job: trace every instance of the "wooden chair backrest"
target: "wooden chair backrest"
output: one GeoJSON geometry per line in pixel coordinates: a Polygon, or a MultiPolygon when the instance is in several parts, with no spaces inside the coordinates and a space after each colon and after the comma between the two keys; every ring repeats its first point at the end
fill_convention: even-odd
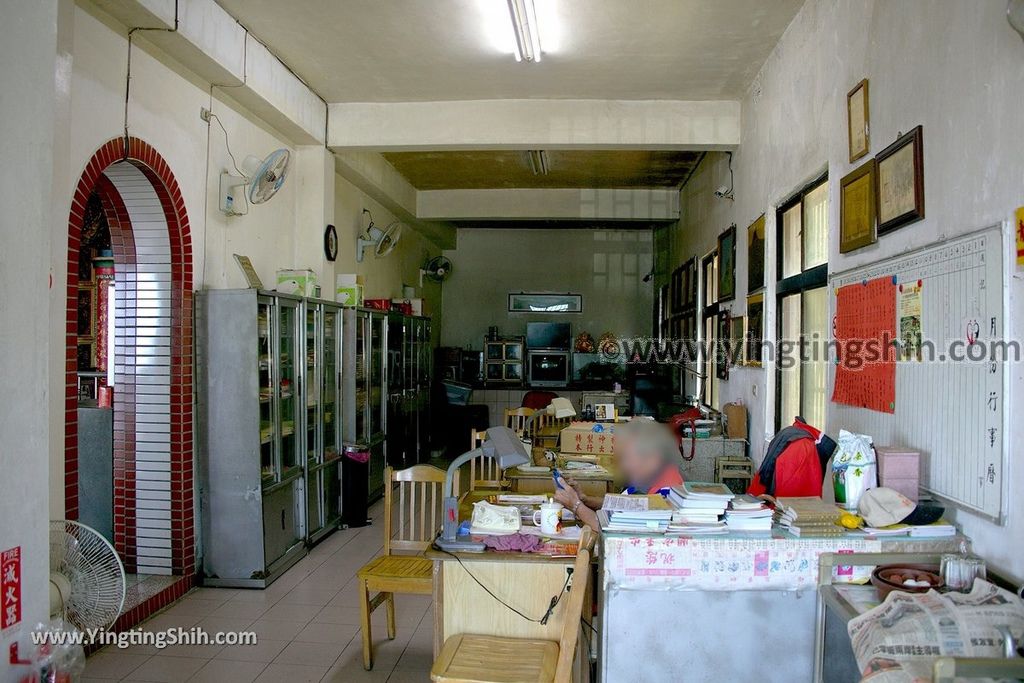
{"type": "Polygon", "coordinates": [[[535,412],[532,408],[515,408],[505,409],[504,414],[504,420],[505,426],[513,430],[521,439],[524,435],[525,423],[530,416],[535,412]]]}
{"type": "Polygon", "coordinates": [[[595,535],[589,527],[584,527],[581,534],[573,571],[572,586],[568,594],[568,599],[559,644],[559,654],[555,670],[554,683],[570,683],[584,604],[587,593],[586,589],[590,576],[592,550],[595,539],[595,535]]]}
{"type": "Polygon", "coordinates": [[[400,471],[387,466],[385,473],[384,539],[384,554],[388,555],[396,551],[422,552],[430,546],[441,528],[443,517],[443,488],[446,472],[431,465],[419,464],[400,471]],[[397,508],[395,505],[397,487],[397,508]]]}
{"type": "MultiPolygon", "coordinates": [[[[480,489],[493,489],[502,487],[502,472],[495,459],[479,456],[471,460],[469,464],[469,491],[480,489]]],[[[470,450],[478,448],[486,441],[487,435],[486,430],[471,429],[470,450]]]]}

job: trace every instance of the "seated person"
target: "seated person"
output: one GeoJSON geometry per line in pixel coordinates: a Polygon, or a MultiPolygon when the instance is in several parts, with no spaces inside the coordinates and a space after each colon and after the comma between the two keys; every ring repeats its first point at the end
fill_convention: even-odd
{"type": "MultiPolygon", "coordinates": [[[[667,425],[646,419],[636,419],[615,427],[615,456],[617,468],[630,484],[627,493],[654,493],[683,483],[682,469],[683,464],[678,441],[667,425]]],[[[571,478],[559,480],[564,488],[556,488],[554,499],[573,512],[577,518],[598,532],[600,527],[595,511],[603,505],[603,496],[584,495],[577,483],[571,478]]]]}

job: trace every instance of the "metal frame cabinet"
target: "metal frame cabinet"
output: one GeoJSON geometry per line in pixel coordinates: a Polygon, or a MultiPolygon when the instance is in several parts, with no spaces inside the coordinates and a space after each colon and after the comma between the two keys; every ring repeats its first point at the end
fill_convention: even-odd
{"type": "Polygon", "coordinates": [[[340,307],[330,302],[308,299],[303,303],[305,365],[303,386],[305,399],[304,432],[307,543],[313,544],[337,528],[341,509],[340,464],[342,385],[342,317],[340,307]]]}
{"type": "Polygon", "coordinates": [[[301,298],[253,290],[212,290],[200,292],[196,298],[198,405],[198,440],[204,549],[203,565],[204,583],[217,586],[265,587],[305,554],[305,484],[301,438],[304,417],[297,405],[305,377],[305,364],[298,356],[302,351],[301,298]]]}

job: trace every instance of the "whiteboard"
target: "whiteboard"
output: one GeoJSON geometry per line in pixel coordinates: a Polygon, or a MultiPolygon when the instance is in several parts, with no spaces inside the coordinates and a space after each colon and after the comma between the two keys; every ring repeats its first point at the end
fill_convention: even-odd
{"type": "MultiPolygon", "coordinates": [[[[951,361],[951,342],[958,342],[952,353],[973,358],[989,346],[988,342],[1003,339],[1006,304],[1003,229],[998,225],[864,267],[830,276],[830,310],[835,314],[837,290],[843,286],[882,277],[895,277],[896,285],[921,282],[921,327],[923,340],[933,342],[933,361],[923,360],[901,360],[896,363],[896,402],[892,415],[829,401],[829,425],[872,436],[876,446],[902,446],[922,451],[922,488],[957,506],[1000,520],[1002,513],[1007,444],[1007,363],[987,355],[984,361],[951,361]],[[976,343],[969,343],[968,334],[975,335],[976,343]]],[[[836,369],[832,368],[827,395],[831,398],[836,369]]]]}

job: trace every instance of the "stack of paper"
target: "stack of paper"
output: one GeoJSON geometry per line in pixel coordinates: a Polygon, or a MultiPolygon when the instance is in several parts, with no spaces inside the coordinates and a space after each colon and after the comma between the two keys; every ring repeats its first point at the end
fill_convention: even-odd
{"type": "Polygon", "coordinates": [[[805,497],[789,498],[779,497],[777,501],[777,506],[775,516],[778,523],[796,536],[826,537],[843,535],[846,531],[838,523],[841,512],[839,508],[816,497],[805,497]]]}
{"type": "Polygon", "coordinates": [[[940,519],[932,524],[910,526],[910,536],[922,538],[949,537],[957,535],[957,530],[955,526],[944,519],[940,519]]]}
{"type": "Polygon", "coordinates": [[[602,508],[597,514],[603,529],[607,531],[652,533],[665,533],[673,514],[671,509],[660,496],[606,494],[602,508]]]}
{"type": "Polygon", "coordinates": [[[770,531],[773,523],[773,510],[766,505],[760,500],[752,496],[744,495],[734,498],[725,514],[725,522],[730,528],[743,531],[770,531]]]}
{"type": "Polygon", "coordinates": [[[687,482],[680,486],[673,487],[670,491],[668,496],[669,500],[677,509],[673,518],[675,522],[683,524],[705,524],[716,523],[724,512],[735,494],[723,484],[699,482],[687,482]]]}

